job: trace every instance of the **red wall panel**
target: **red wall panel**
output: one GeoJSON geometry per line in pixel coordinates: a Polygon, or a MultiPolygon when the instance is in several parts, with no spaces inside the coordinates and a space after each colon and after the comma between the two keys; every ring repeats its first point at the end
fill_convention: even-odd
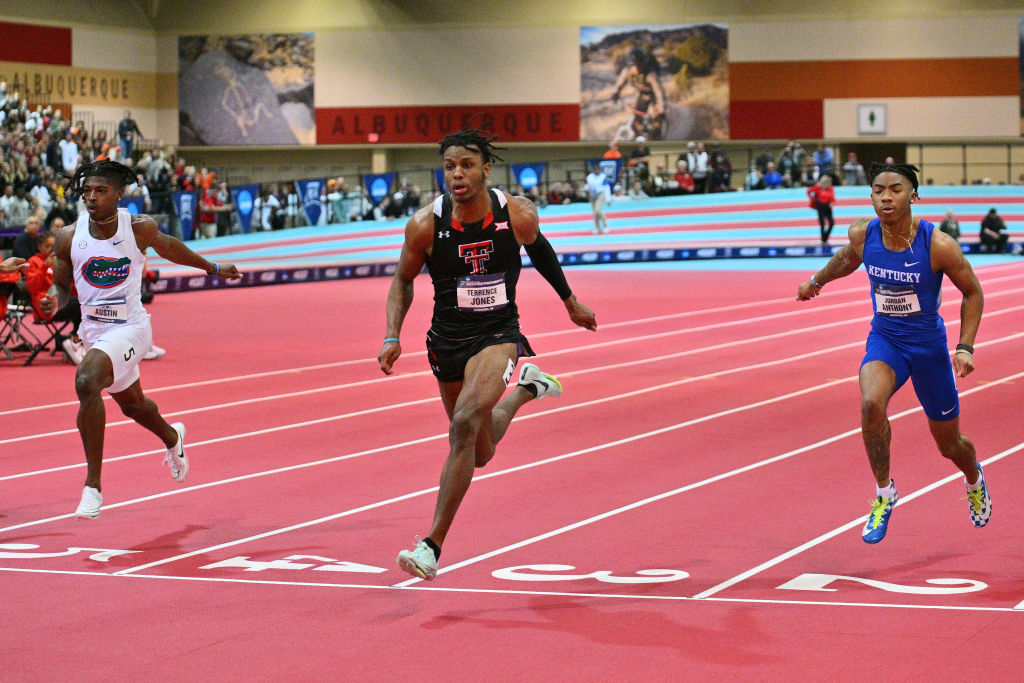
{"type": "Polygon", "coordinates": [[[5,22],[0,22],[0,61],[4,61],[72,66],[72,29],[5,22]]]}
{"type": "Polygon", "coordinates": [[[823,100],[730,100],[729,139],[738,140],[742,139],[823,138],[823,100]]]}

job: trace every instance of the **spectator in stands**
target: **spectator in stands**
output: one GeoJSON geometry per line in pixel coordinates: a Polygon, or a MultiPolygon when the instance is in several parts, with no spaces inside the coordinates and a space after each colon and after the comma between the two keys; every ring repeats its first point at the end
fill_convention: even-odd
{"type": "Polygon", "coordinates": [[[764,176],[764,184],[766,189],[780,189],[783,185],[783,178],[781,173],[777,169],[774,162],[769,161],[764,176]]]}
{"type": "Polygon", "coordinates": [[[633,183],[628,192],[628,197],[631,199],[646,199],[650,197],[644,190],[640,181],[636,179],[633,183]]]}
{"type": "Polygon", "coordinates": [[[61,160],[61,166],[64,173],[69,176],[74,173],[81,161],[81,155],[78,144],[75,140],[70,129],[64,132],[63,139],[57,144],[60,150],[61,160]]]}
{"type": "Polygon", "coordinates": [[[571,198],[567,195],[564,187],[562,183],[556,182],[551,184],[547,196],[549,205],[562,205],[571,203],[571,198]]]}
{"type": "Polygon", "coordinates": [[[720,147],[716,147],[711,157],[711,165],[712,169],[711,178],[711,192],[732,191],[731,180],[732,170],[731,161],[726,151],[720,147]]]}
{"type": "Polygon", "coordinates": [[[214,191],[222,205],[223,209],[216,214],[217,232],[217,236],[226,236],[232,234],[233,222],[232,213],[235,208],[227,182],[220,182],[214,191]]]}
{"type": "Polygon", "coordinates": [[[767,172],[768,163],[772,161],[771,155],[767,146],[763,146],[756,156],[754,164],[759,171],[763,174],[767,172]]]}
{"type": "Polygon", "coordinates": [[[266,231],[280,229],[283,227],[283,216],[281,213],[281,204],[268,185],[265,184],[260,186],[259,196],[254,200],[253,207],[253,215],[257,218],[259,229],[266,231]]]}
{"type": "Polygon", "coordinates": [[[44,221],[49,230],[53,230],[55,220],[59,218],[63,221],[62,226],[73,223],[77,218],[77,213],[74,208],[69,206],[66,198],[61,194],[55,201],[53,206],[46,215],[44,221]]]}
{"type": "Polygon", "coordinates": [[[820,175],[818,166],[814,163],[813,158],[809,156],[805,156],[802,162],[799,183],[804,186],[809,187],[814,186],[818,181],[820,175]]]}
{"type": "Polygon", "coordinates": [[[676,171],[673,180],[677,189],[680,194],[689,194],[695,191],[695,183],[693,177],[690,172],[688,164],[685,159],[679,159],[676,164],[676,171]]]}
{"type": "Polygon", "coordinates": [[[118,124],[118,134],[121,150],[121,160],[131,158],[133,153],[136,136],[141,139],[143,135],[136,122],[132,117],[130,110],[125,110],[123,118],[118,124]]]}
{"type": "Polygon", "coordinates": [[[41,229],[41,220],[36,216],[32,215],[27,218],[24,223],[24,229],[14,240],[12,248],[12,252],[13,256],[28,260],[38,252],[37,238],[41,229]]]}
{"type": "Polygon", "coordinates": [[[64,220],[61,216],[57,215],[43,225],[47,231],[56,236],[59,232],[66,224],[64,220]]]}
{"type": "Polygon", "coordinates": [[[76,343],[74,339],[77,335],[78,329],[82,321],[80,303],[75,296],[62,309],[49,315],[43,313],[40,309],[39,303],[49,290],[53,282],[53,266],[55,258],[53,251],[56,236],[47,230],[37,234],[37,252],[28,261],[28,268],[26,272],[26,288],[29,294],[34,314],[37,320],[58,321],[73,321],[73,329],[69,338],[59,340],[69,359],[76,365],[80,364],[84,356],[84,350],[80,342],[76,343]]]}
{"type": "Polygon", "coordinates": [[[213,189],[201,189],[201,194],[199,212],[199,233],[201,238],[209,239],[218,235],[218,226],[217,222],[219,214],[230,210],[221,199],[219,193],[213,189]]]}
{"type": "Polygon", "coordinates": [[[820,174],[832,174],[835,170],[835,158],[834,153],[831,148],[826,147],[824,143],[819,143],[813,155],[814,162],[818,167],[820,174]]]}
{"type": "Polygon", "coordinates": [[[142,198],[143,202],[142,213],[150,214],[152,206],[149,190],[145,182],[143,174],[136,174],[137,181],[125,188],[125,196],[142,198]]]}
{"type": "Polygon", "coordinates": [[[690,171],[695,183],[695,192],[704,193],[708,191],[709,187],[709,173],[711,168],[710,159],[703,142],[696,143],[692,141],[688,143],[688,149],[686,157],[690,171]]]}
{"type": "Polygon", "coordinates": [[[858,160],[857,156],[855,152],[849,152],[847,161],[843,166],[844,185],[866,185],[867,182],[865,170],[858,160]]]}
{"type": "Polygon", "coordinates": [[[618,140],[611,140],[609,143],[608,148],[603,155],[603,159],[621,159],[622,155],[619,149],[619,144],[618,140]]]}
{"type": "Polygon", "coordinates": [[[1004,252],[1008,238],[1008,234],[1006,226],[1003,220],[998,214],[996,208],[991,208],[988,213],[981,221],[980,238],[981,251],[1000,253],[1004,252]]]}
{"type": "Polygon", "coordinates": [[[783,186],[790,187],[798,181],[799,177],[799,166],[793,154],[793,148],[788,144],[783,150],[776,163],[777,168],[783,178],[783,186]]]}
{"type": "Polygon", "coordinates": [[[754,164],[752,164],[744,183],[745,189],[749,191],[756,190],[761,190],[765,189],[765,184],[764,177],[760,169],[754,164]]]}
{"type": "Polygon", "coordinates": [[[954,239],[959,241],[961,233],[958,220],[955,217],[953,210],[949,209],[946,213],[946,216],[939,226],[939,229],[954,239]]]}
{"type": "MultiPolygon", "coordinates": [[[[26,225],[29,217],[33,215],[36,207],[27,197],[24,185],[19,184],[14,187],[12,196],[8,197],[7,193],[10,192],[10,186],[6,187],[4,199],[8,201],[0,205],[0,209],[7,215],[6,222],[6,227],[18,227],[26,225]]],[[[34,243],[30,241],[28,254],[22,257],[27,258],[36,252],[34,243]]]]}
{"type": "Polygon", "coordinates": [[[340,177],[336,179],[328,179],[326,186],[326,193],[325,197],[327,205],[328,212],[327,223],[347,223],[349,220],[349,213],[350,207],[344,186],[344,178],[340,177]]]}
{"type": "Polygon", "coordinates": [[[835,198],[831,175],[822,174],[819,178],[817,183],[808,188],[807,193],[810,199],[810,206],[817,211],[820,231],[821,245],[827,245],[830,234],[834,226],[834,219],[832,209],[835,198]]]}
{"type": "Polygon", "coordinates": [[[303,208],[303,204],[295,182],[289,182],[284,184],[283,192],[284,196],[285,220],[285,228],[291,228],[298,227],[306,224],[303,208]]]}

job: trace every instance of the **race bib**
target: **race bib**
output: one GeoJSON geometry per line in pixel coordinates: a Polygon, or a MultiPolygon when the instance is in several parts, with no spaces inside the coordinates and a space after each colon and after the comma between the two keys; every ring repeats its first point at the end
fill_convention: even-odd
{"type": "Polygon", "coordinates": [[[127,322],[127,305],[125,297],[113,299],[93,300],[82,305],[83,315],[86,319],[104,323],[122,324],[127,322]]]}
{"type": "Polygon", "coordinates": [[[471,275],[459,278],[457,284],[457,306],[459,310],[479,312],[496,310],[505,307],[508,303],[503,273],[491,274],[471,275]]]}
{"type": "Polygon", "coordinates": [[[877,314],[886,317],[908,317],[921,315],[922,311],[917,294],[912,287],[908,286],[883,284],[874,284],[874,294],[877,314]]]}

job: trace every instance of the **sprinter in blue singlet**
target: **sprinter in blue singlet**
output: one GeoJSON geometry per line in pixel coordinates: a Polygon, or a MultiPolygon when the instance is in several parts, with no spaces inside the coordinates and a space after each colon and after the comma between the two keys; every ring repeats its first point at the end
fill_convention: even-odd
{"type": "Polygon", "coordinates": [[[957,242],[926,221],[911,215],[918,188],[917,168],[908,164],[873,164],[870,171],[873,208],[878,218],[857,220],[849,229],[849,244],[836,252],[826,266],[799,286],[797,300],[808,300],[818,295],[827,283],[850,274],[863,263],[869,276],[874,314],[860,371],[862,435],[876,483],[876,496],[862,534],[865,543],[881,542],[898,495],[890,473],[891,426],[886,414],[889,400],[909,378],[928,419],[930,430],[941,454],[952,461],[965,475],[971,520],[977,528],[986,525],[991,515],[991,498],[972,441],[959,430],[959,401],[954,376],[964,377],[974,370],[973,347],[983,309],[983,294],[979,283],[957,242]],[[950,362],[944,321],[940,315],[941,287],[944,275],[963,295],[958,345],[950,362]]]}

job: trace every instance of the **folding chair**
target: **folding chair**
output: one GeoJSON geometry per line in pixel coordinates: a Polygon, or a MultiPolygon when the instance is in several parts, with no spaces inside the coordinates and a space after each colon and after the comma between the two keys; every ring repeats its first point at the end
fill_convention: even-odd
{"type": "Polygon", "coordinates": [[[42,340],[31,351],[24,365],[30,365],[39,353],[49,350],[52,357],[59,352],[67,358],[67,355],[63,348],[63,341],[71,336],[64,333],[68,332],[73,323],[68,320],[48,320],[36,315],[33,325],[44,327],[44,331],[38,338],[42,340]],[[40,338],[45,335],[45,339],[40,338]]]}
{"type": "Polygon", "coordinates": [[[13,358],[12,351],[26,350],[32,352],[39,346],[40,341],[31,328],[25,325],[25,317],[32,311],[29,298],[22,282],[18,282],[11,292],[4,316],[3,326],[0,330],[0,342],[3,346],[9,359],[13,358]]]}

